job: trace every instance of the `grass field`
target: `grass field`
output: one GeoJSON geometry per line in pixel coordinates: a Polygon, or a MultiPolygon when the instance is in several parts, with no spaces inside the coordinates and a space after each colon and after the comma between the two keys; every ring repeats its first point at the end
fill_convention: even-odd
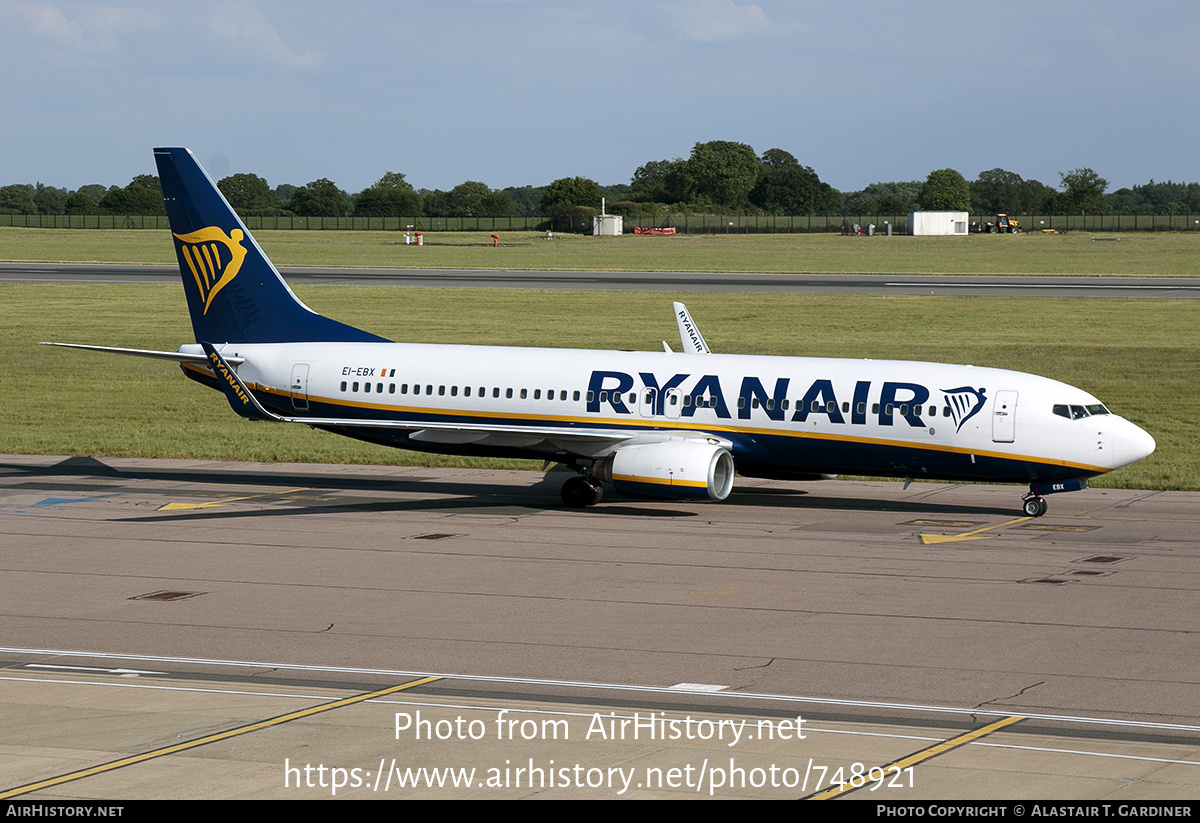
{"type": "MultiPolygon", "coordinates": [[[[1126,487],[1200,489],[1200,449],[1196,448],[1192,412],[1200,406],[1200,348],[1196,344],[1197,301],[960,297],[858,297],[811,295],[680,294],[311,286],[295,290],[312,308],[396,340],[659,350],[664,339],[679,347],[670,299],[685,299],[713,348],[721,352],[909,359],[970,363],[1038,373],[1082,387],[1156,436],[1159,450],[1147,460],[1095,482],[1126,487]]],[[[186,379],[169,363],[36,346],[39,339],[171,350],[193,338],[178,285],[106,286],[0,285],[0,378],[5,400],[5,421],[0,430],[0,452],[427,465],[501,465],[494,461],[460,461],[375,447],[298,426],[251,423],[233,415],[223,397],[186,379]]],[[[986,245],[996,240],[1041,243],[1045,238],[981,238],[986,245]]],[[[1093,244],[1110,249],[1125,243],[1093,244]]],[[[847,244],[875,242],[845,238],[847,244]]]]}
{"type": "MultiPolygon", "coordinates": [[[[1200,276],[1200,234],[1121,234],[1119,242],[1093,242],[1089,234],[976,235],[967,237],[843,237],[839,235],[683,235],[660,237],[627,235],[613,239],[563,235],[552,241],[534,233],[503,233],[497,249],[487,234],[428,233],[424,247],[406,246],[397,232],[297,231],[261,231],[254,234],[276,265],[525,270],[679,271],[989,275],[1029,275],[1200,276]]],[[[174,263],[174,251],[164,231],[29,229],[4,227],[0,229],[0,259],[12,261],[75,262],[174,263]]]]}

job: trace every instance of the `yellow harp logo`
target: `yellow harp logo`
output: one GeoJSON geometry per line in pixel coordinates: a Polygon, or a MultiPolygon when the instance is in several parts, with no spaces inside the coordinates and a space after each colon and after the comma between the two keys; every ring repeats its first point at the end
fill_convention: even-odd
{"type": "Polygon", "coordinates": [[[247,253],[242,244],[244,235],[241,229],[233,229],[229,235],[217,227],[208,227],[188,234],[173,234],[181,243],[181,254],[192,273],[204,304],[204,315],[207,311],[217,293],[236,276],[247,253]]]}

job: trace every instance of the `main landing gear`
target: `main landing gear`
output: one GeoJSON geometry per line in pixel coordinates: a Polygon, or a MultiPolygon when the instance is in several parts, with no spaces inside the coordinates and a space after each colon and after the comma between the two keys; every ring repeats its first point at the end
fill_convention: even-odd
{"type": "Polygon", "coordinates": [[[1025,515],[1029,517],[1041,517],[1047,512],[1048,506],[1046,501],[1043,497],[1031,494],[1024,498],[1022,507],[1025,515]]]}
{"type": "Polygon", "coordinates": [[[561,496],[563,501],[568,507],[577,508],[582,508],[598,504],[602,500],[603,491],[600,483],[593,478],[580,474],[567,479],[561,488],[561,496]]]}

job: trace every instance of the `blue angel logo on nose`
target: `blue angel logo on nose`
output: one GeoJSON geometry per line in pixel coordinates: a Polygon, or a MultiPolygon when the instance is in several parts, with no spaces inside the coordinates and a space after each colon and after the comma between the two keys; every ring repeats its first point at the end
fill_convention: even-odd
{"type": "Polygon", "coordinates": [[[957,424],[956,433],[960,431],[965,422],[978,413],[986,402],[986,389],[982,387],[977,389],[967,386],[951,389],[942,389],[945,395],[945,405],[950,409],[952,420],[957,424]]]}

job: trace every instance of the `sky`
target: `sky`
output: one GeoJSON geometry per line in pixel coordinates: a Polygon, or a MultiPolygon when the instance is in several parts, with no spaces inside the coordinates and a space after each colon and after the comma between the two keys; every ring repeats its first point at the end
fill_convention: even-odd
{"type": "Polygon", "coordinates": [[[417,188],[446,189],[473,179],[497,189],[583,175],[605,185],[624,183],[647,161],[687,157],[697,142],[727,140],[789,151],[836,189],[851,193],[879,181],[924,180],[931,170],[952,167],[969,179],[997,166],[1056,187],[1062,172],[1090,166],[1116,189],[1154,181],[1200,181],[1195,157],[1200,93],[1200,4],[1192,0],[1010,0],[1000,3],[737,0],[342,0],[238,0],[101,3],[0,0],[0,185],[39,182],[72,190],[84,184],[125,185],[137,174],[154,173],[152,146],[188,146],[216,179],[241,171],[295,186],[326,177],[353,194],[395,170],[417,188]]]}

